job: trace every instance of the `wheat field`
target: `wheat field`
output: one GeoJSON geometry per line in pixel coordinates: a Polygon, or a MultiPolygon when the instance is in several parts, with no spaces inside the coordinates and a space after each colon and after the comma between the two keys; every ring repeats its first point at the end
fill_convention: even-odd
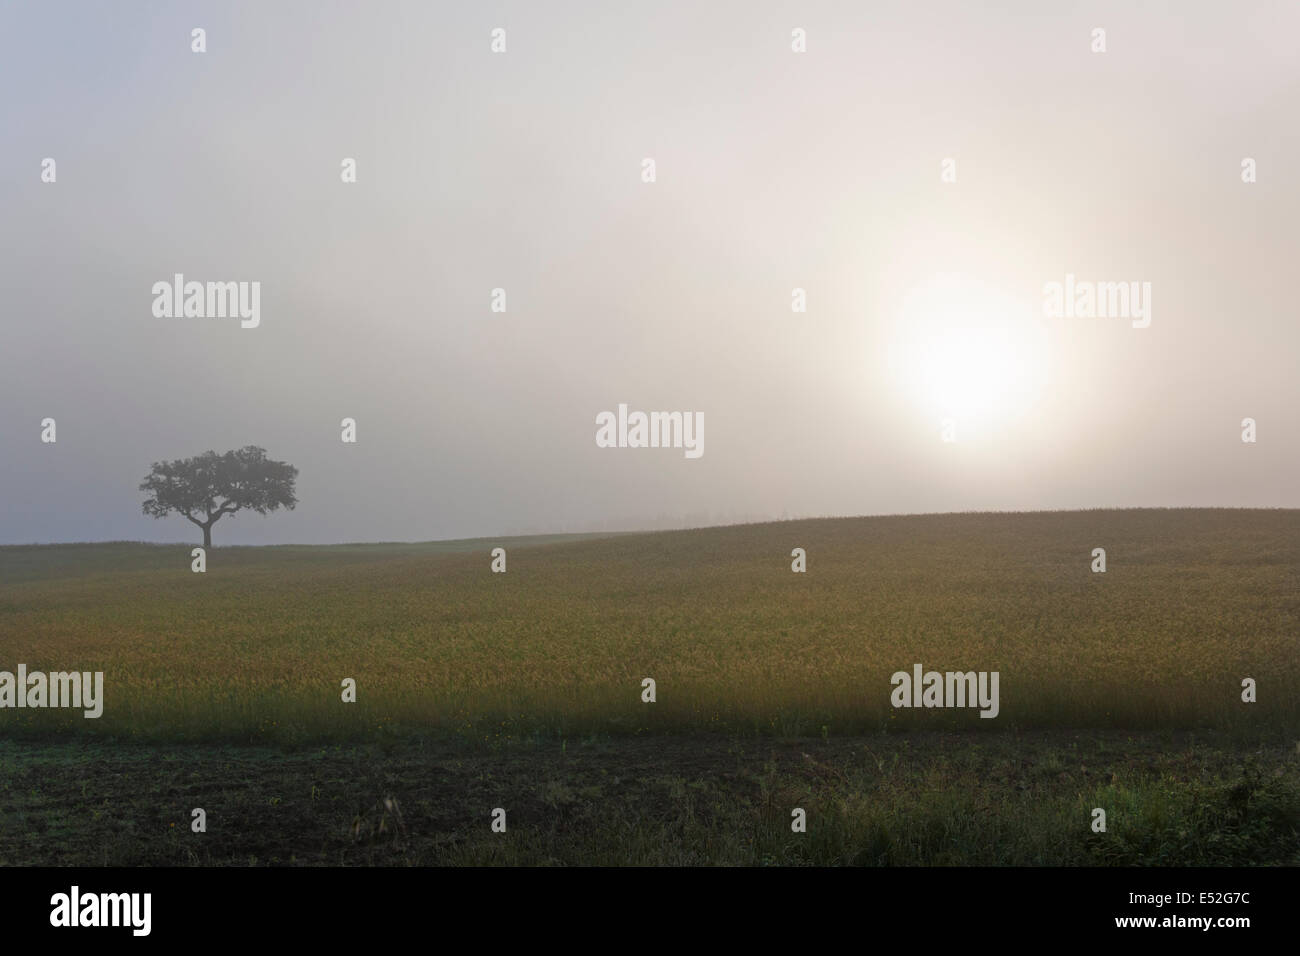
{"type": "Polygon", "coordinates": [[[1127,510],[826,519],[603,537],[509,539],[419,544],[213,549],[205,574],[191,572],[189,545],[98,544],[0,547],[0,669],[104,671],[105,713],[93,721],[69,711],[0,709],[8,736],[90,734],[158,741],[362,740],[411,732],[482,738],[589,733],[630,734],[695,731],[789,735],[838,735],[909,729],[1019,730],[1061,728],[1294,730],[1300,719],[1300,512],[1279,510],[1127,510]],[[889,675],[919,663],[927,669],[1000,672],[999,717],[981,721],[973,710],[892,708],[889,675]],[[1241,681],[1249,676],[1258,684],[1258,702],[1242,703],[1241,681]],[[490,550],[507,549],[507,573],[490,571],[490,550]],[[792,573],[790,553],[796,546],[807,552],[807,572],[792,573]],[[1090,570],[1095,547],[1106,548],[1107,572],[1090,570]],[[356,703],[342,702],[343,679],[356,680],[356,703]],[[656,702],[642,702],[642,680],[655,680],[656,702]]]}

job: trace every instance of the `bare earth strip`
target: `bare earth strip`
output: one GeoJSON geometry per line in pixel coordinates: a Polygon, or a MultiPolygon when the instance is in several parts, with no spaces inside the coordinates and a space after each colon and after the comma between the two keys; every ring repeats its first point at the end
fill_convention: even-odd
{"type": "Polygon", "coordinates": [[[96,742],[0,746],[0,863],[60,865],[791,865],[1300,865],[1300,755],[1292,745],[1252,745],[1179,734],[1085,735],[1044,732],[1004,736],[919,732],[853,739],[730,739],[712,735],[479,746],[432,740],[286,751],[266,747],[109,745],[96,742]],[[1091,832],[1091,809],[1108,808],[1108,832],[1091,832]],[[207,833],[190,832],[191,811],[199,806],[207,813],[207,833]],[[807,811],[807,833],[791,833],[792,809],[807,811]],[[491,812],[506,809],[507,832],[491,833],[491,812]]]}

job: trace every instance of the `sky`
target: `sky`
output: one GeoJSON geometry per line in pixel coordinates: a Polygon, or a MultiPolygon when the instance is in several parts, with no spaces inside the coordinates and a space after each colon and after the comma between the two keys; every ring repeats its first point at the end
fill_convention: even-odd
{"type": "Polygon", "coordinates": [[[143,516],[138,486],[154,461],[254,445],[299,468],[295,511],[221,519],[216,544],[326,543],[677,527],[806,516],[1156,506],[1300,507],[1300,328],[1291,284],[1300,243],[1299,7],[1297,3],[834,3],[825,2],[505,3],[4,3],[0,11],[0,544],[102,540],[190,541],[198,532],[183,519],[143,516]],[[703,416],[703,450],[598,446],[597,416],[620,407],[703,416]],[[259,282],[260,319],[156,315],[154,283],[259,282]],[[1079,283],[1137,283],[1150,315],[1049,315],[1046,289],[1079,283]],[[343,418],[356,420],[356,442],[341,441],[343,418]],[[193,29],[205,30],[206,52],[192,51],[193,29]]]}

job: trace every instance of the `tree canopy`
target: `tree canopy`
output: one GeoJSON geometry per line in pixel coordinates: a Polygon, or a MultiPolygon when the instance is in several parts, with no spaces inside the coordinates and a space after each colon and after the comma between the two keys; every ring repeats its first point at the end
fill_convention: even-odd
{"type": "Polygon", "coordinates": [[[176,512],[204,530],[204,547],[211,547],[211,526],[222,517],[246,509],[263,515],[280,508],[293,509],[297,502],[294,485],[298,470],[287,463],[268,459],[264,449],[253,445],[219,455],[212,450],[190,458],[156,462],[138,489],[149,494],[142,506],[143,512],[158,519],[176,512]]]}

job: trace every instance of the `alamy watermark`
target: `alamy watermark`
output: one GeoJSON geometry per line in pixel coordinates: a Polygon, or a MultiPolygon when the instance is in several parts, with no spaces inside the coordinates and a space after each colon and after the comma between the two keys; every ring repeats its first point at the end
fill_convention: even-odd
{"type": "Polygon", "coordinates": [[[103,672],[53,672],[48,674],[38,671],[28,673],[26,664],[18,664],[17,675],[8,671],[0,671],[0,708],[82,708],[86,719],[98,719],[103,713],[103,672]]]}
{"type": "Polygon", "coordinates": [[[599,448],[683,448],[687,459],[699,459],[703,454],[703,412],[629,412],[627,403],[619,403],[617,412],[603,411],[596,415],[597,430],[595,440],[599,448]]]}
{"type": "Polygon", "coordinates": [[[260,323],[260,281],[242,281],[210,282],[185,281],[183,274],[176,273],[171,282],[163,280],[153,284],[151,291],[154,296],[152,311],[154,316],[160,318],[241,318],[241,328],[257,328],[260,323]]]}
{"type": "Polygon", "coordinates": [[[69,893],[56,893],[50,899],[51,906],[50,925],[56,927],[131,927],[134,936],[148,936],[151,931],[151,893],[82,893],[78,885],[72,885],[69,893]]]}
{"type": "Polygon", "coordinates": [[[1064,282],[1050,281],[1044,285],[1044,315],[1053,318],[1129,318],[1133,328],[1148,328],[1151,322],[1151,282],[1097,282],[1076,280],[1074,274],[1068,273],[1064,282]]]}
{"type": "Polygon", "coordinates": [[[923,672],[922,664],[916,663],[911,674],[905,671],[895,672],[890,679],[894,689],[891,693],[891,703],[894,708],[908,707],[945,708],[980,707],[980,718],[996,718],[1000,710],[999,697],[1000,672],[923,672]]]}

